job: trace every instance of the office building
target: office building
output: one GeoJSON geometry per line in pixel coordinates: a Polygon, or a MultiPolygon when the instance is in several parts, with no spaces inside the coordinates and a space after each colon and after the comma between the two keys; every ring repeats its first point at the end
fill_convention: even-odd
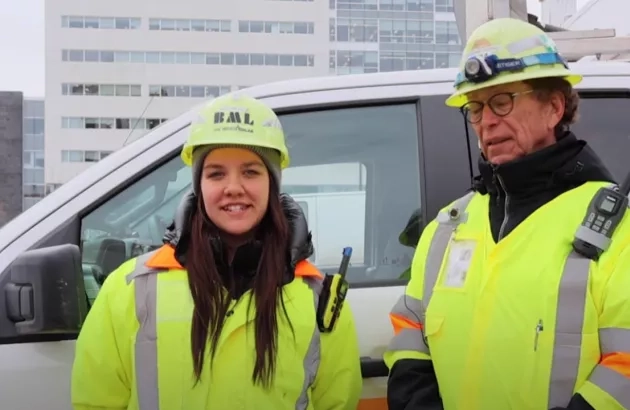
{"type": "Polygon", "coordinates": [[[86,2],[78,0],[49,0],[46,10],[46,183],[61,184],[130,141],[203,100],[244,87],[273,81],[326,75],[424,69],[452,66],[458,62],[461,48],[451,0],[241,0],[219,1],[184,0],[178,1],[156,0],[150,3],[115,0],[104,2],[86,2]]]}
{"type": "Polygon", "coordinates": [[[44,124],[44,100],[26,98],[23,102],[23,186],[23,202],[22,206],[23,210],[28,209],[40,200],[48,193],[55,189],[54,185],[45,186],[45,175],[44,124]]]}
{"type": "Polygon", "coordinates": [[[0,92],[0,227],[18,215],[22,210],[22,129],[23,107],[23,96],[21,92],[0,92]]]}

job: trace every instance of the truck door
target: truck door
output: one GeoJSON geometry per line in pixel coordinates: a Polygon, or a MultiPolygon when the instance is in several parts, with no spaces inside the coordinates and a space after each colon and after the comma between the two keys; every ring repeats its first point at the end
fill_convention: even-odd
{"type": "MultiPolygon", "coordinates": [[[[418,106],[416,97],[406,101],[386,102],[362,106],[355,101],[347,105],[332,101],[329,106],[320,106],[317,111],[278,111],[291,149],[292,165],[283,176],[283,188],[308,187],[316,198],[316,224],[309,223],[317,242],[317,266],[326,273],[338,268],[343,246],[352,246],[354,250],[348,275],[350,289],[347,302],[353,311],[359,335],[360,351],[364,382],[363,394],[360,409],[386,409],[386,385],[388,371],[382,360],[382,355],[393,334],[389,321],[388,313],[404,290],[404,280],[398,279],[410,264],[414,248],[400,244],[399,236],[411,214],[421,207],[421,174],[418,123],[418,106]]],[[[314,214],[309,202],[309,218],[314,214]]],[[[318,101],[327,99],[323,96],[317,96],[318,101]]],[[[349,94],[356,95],[355,90],[348,90],[349,94]]]]}

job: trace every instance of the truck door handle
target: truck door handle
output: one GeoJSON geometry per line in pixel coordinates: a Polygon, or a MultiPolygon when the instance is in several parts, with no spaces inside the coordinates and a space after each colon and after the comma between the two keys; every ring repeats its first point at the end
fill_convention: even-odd
{"type": "Polygon", "coordinates": [[[370,378],[387,377],[389,373],[389,370],[382,359],[380,359],[369,357],[360,357],[361,364],[362,378],[370,378]]]}

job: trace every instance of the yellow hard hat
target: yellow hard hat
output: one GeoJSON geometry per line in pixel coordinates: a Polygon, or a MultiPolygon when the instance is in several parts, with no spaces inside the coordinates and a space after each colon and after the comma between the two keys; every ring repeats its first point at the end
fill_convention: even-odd
{"type": "Polygon", "coordinates": [[[513,82],[546,77],[562,77],[572,85],[577,85],[583,77],[570,71],[566,62],[560,55],[554,42],[543,30],[523,20],[508,18],[500,18],[485,23],[477,28],[471,35],[466,44],[459,67],[459,71],[454,85],[455,91],[446,101],[446,105],[453,107],[460,107],[466,104],[468,100],[466,94],[480,89],[513,82]]]}
{"type": "Polygon", "coordinates": [[[248,96],[236,96],[230,93],[209,101],[200,111],[198,119],[191,124],[188,138],[181,153],[181,158],[186,165],[191,166],[193,162],[193,152],[197,147],[211,145],[231,145],[267,148],[277,150],[280,155],[280,167],[284,170],[289,164],[290,160],[283,130],[280,122],[274,111],[261,101],[248,96]]]}

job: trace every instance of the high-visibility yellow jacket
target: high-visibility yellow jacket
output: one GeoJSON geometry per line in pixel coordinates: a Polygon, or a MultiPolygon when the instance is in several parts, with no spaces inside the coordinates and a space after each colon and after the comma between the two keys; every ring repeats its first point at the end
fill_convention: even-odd
{"type": "Polygon", "coordinates": [[[357,336],[349,305],[345,304],[335,329],[330,333],[320,333],[317,327],[315,297],[321,289],[321,275],[314,266],[303,260],[296,268],[295,280],[284,286],[284,303],[293,328],[292,332],[282,313],[279,314],[276,376],[272,387],[269,391],[251,382],[255,356],[255,339],[253,335],[254,303],[248,315],[247,309],[251,293],[247,292],[233,308],[233,314],[227,318],[220,337],[214,362],[206,360],[199,384],[195,388],[190,338],[193,303],[187,280],[187,273],[174,259],[172,246],[164,246],[158,250],[127,262],[109,276],[90,311],[76,344],[76,355],[72,378],[72,402],[75,409],[184,410],[202,409],[353,410],[357,407],[362,385],[357,336]]]}
{"type": "Polygon", "coordinates": [[[396,334],[384,356],[390,369],[400,359],[432,360],[445,410],[537,410],[566,407],[574,394],[578,393],[595,409],[609,410],[630,409],[630,217],[628,211],[616,230],[610,246],[596,263],[574,252],[572,244],[576,230],[582,222],[589,203],[603,183],[588,182],[559,196],[533,213],[497,244],[493,240],[488,221],[488,196],[471,193],[443,210],[425,229],[413,260],[411,279],[402,297],[390,314],[396,334]]]}

